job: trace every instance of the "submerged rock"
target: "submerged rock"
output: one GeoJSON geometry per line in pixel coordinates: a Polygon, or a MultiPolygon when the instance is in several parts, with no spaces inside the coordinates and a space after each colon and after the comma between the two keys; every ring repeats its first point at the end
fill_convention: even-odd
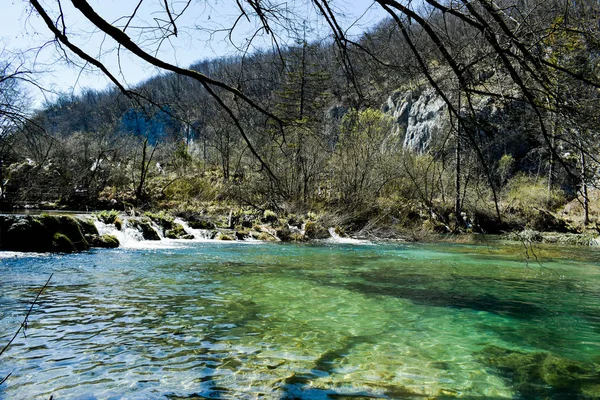
{"type": "Polygon", "coordinates": [[[551,354],[542,352],[527,353],[503,348],[496,346],[488,346],[475,356],[484,364],[497,370],[502,377],[511,382],[513,386],[522,396],[540,398],[575,398],[600,399],[600,367],[595,364],[581,362],[555,356],[551,354]]]}

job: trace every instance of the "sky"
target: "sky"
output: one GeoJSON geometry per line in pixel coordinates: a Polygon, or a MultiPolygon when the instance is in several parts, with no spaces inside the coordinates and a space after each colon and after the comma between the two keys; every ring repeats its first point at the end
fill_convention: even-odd
{"type": "MultiPolygon", "coordinates": [[[[0,13],[0,48],[4,49],[1,57],[17,62],[22,62],[24,67],[38,71],[34,78],[48,91],[41,91],[32,87],[28,88],[34,107],[41,107],[45,101],[52,101],[58,92],[79,94],[83,88],[102,90],[109,86],[108,77],[77,61],[77,65],[67,65],[61,58],[61,53],[51,41],[53,37],[39,16],[29,10],[28,2],[23,0],[0,0],[3,4],[0,13]]],[[[193,0],[177,22],[178,34],[159,46],[155,36],[157,30],[143,30],[142,26],[156,26],[168,18],[166,13],[158,14],[156,4],[162,4],[161,0],[145,0],[126,32],[137,42],[142,43],[144,49],[152,52],[161,58],[182,67],[188,67],[195,62],[216,57],[239,54],[239,50],[232,46],[224,29],[231,26],[239,14],[234,0],[193,0]]],[[[157,69],[123,51],[117,52],[111,40],[98,33],[67,0],[61,2],[68,34],[73,41],[92,55],[101,59],[111,72],[127,85],[135,85],[161,72],[157,69]]],[[[383,11],[369,0],[332,0],[331,4],[346,15],[340,22],[355,35],[384,18],[383,11]]],[[[276,3],[287,5],[286,16],[295,21],[306,19],[313,22],[297,25],[298,32],[306,31],[308,36],[323,36],[329,29],[321,23],[316,23],[315,10],[301,0],[276,3]]],[[[123,16],[131,15],[139,0],[89,0],[89,2],[104,19],[123,24],[123,16]]],[[[230,39],[242,48],[252,33],[256,31],[256,22],[242,18],[238,22],[230,39]]],[[[168,0],[174,13],[183,8],[187,1],[181,0],[168,0]]],[[[271,43],[258,37],[253,43],[256,48],[269,47],[271,43]]],[[[54,11],[53,16],[57,16],[56,0],[40,0],[54,11]]]]}

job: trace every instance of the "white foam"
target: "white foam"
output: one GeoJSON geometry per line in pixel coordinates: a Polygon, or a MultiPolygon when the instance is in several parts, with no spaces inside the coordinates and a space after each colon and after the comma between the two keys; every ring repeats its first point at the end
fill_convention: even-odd
{"type": "Polygon", "coordinates": [[[331,237],[329,239],[325,239],[325,241],[332,243],[347,244],[373,244],[373,243],[367,240],[363,240],[345,237],[343,237],[339,235],[335,232],[335,228],[332,227],[328,229],[328,230],[331,237]]]}
{"type": "Polygon", "coordinates": [[[179,218],[175,218],[174,222],[180,224],[183,228],[187,234],[194,236],[194,241],[216,241],[212,237],[212,233],[210,230],[198,229],[194,229],[189,226],[186,221],[179,218]]]}

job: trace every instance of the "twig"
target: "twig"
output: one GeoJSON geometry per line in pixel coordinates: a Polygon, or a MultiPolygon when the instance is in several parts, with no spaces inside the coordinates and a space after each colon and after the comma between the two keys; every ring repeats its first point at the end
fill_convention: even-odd
{"type": "MultiPolygon", "coordinates": [[[[22,329],[25,330],[27,326],[28,320],[34,306],[37,302],[40,296],[44,290],[48,285],[53,275],[52,273],[44,285],[39,291],[36,297],[32,303],[26,315],[23,320],[18,329],[12,338],[4,347],[0,352],[0,357],[4,353],[16,338],[22,329]]],[[[8,376],[2,380],[1,385],[8,377],[8,376]]]]}

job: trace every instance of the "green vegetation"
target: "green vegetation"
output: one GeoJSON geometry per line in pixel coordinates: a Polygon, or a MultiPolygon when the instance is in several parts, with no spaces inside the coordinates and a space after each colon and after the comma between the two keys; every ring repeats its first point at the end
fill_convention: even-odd
{"type": "MultiPolygon", "coordinates": [[[[133,89],[144,96],[130,98],[115,90],[87,91],[79,96],[63,95],[19,123],[8,124],[0,139],[0,197],[2,207],[38,206],[77,209],[104,209],[96,215],[100,221],[122,228],[119,212],[143,213],[169,237],[186,236],[172,218],[181,215],[194,229],[232,228],[268,224],[289,241],[295,236],[278,220],[306,214],[306,220],[343,228],[349,233],[370,231],[386,236],[515,231],[595,232],[600,210],[597,197],[600,122],[597,112],[599,105],[597,3],[554,0],[540,4],[524,1],[506,7],[515,13],[499,14],[486,1],[450,12],[440,3],[432,3],[428,17],[419,19],[421,10],[399,7],[386,10],[390,17],[363,34],[350,49],[338,47],[346,41],[341,31],[332,33],[334,40],[312,41],[296,32],[285,47],[197,63],[189,68],[202,74],[175,72],[155,77],[133,89]],[[501,32],[509,37],[518,52],[505,49],[490,32],[501,32]],[[222,93],[206,87],[205,75],[214,80],[222,93]],[[413,25],[401,23],[407,17],[417,22],[413,25]]],[[[19,85],[9,80],[0,83],[14,95],[7,104],[21,107],[19,85]]],[[[308,223],[308,237],[325,237],[323,230],[308,223]]],[[[267,17],[258,4],[255,16],[267,17]]],[[[144,236],[153,236],[146,226],[144,236]]]]}

